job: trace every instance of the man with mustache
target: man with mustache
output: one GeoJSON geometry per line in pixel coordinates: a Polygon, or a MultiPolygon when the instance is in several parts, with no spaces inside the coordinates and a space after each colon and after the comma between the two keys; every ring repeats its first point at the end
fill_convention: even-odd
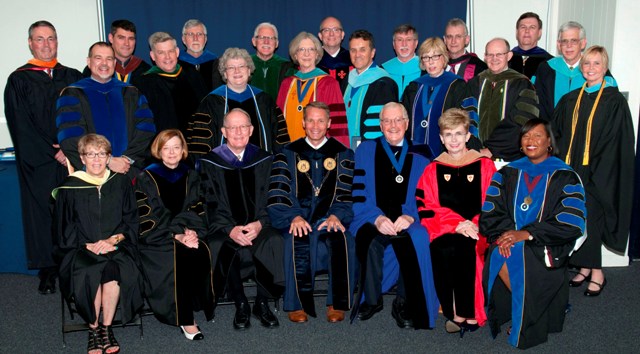
{"type": "Polygon", "coordinates": [[[277,98],[281,82],[285,77],[293,75],[296,71],[294,67],[293,63],[278,55],[275,52],[279,44],[277,28],[273,24],[266,22],[262,22],[256,28],[251,42],[256,49],[256,54],[251,56],[256,68],[251,79],[251,85],[259,88],[271,96],[274,102],[277,98]]]}
{"type": "Polygon", "coordinates": [[[421,76],[421,70],[419,66],[419,59],[415,54],[418,43],[418,32],[411,24],[402,24],[394,29],[393,38],[393,48],[397,56],[382,64],[382,66],[394,80],[398,86],[399,94],[398,100],[410,82],[421,76]]]}
{"type": "Polygon", "coordinates": [[[178,63],[184,67],[188,66],[200,73],[207,89],[207,93],[211,91],[224,83],[218,69],[219,59],[215,54],[205,49],[207,42],[207,29],[203,22],[197,19],[191,19],[185,22],[182,31],[182,41],[187,49],[180,52],[178,63]]]}
{"type": "Polygon", "coordinates": [[[116,63],[115,52],[107,42],[97,42],[90,47],[87,65],[91,71],[91,77],[83,79],[65,88],[58,99],[56,124],[58,129],[58,140],[74,171],[82,169],[83,165],[77,148],[79,139],[87,133],[95,133],[106,136],[112,144],[112,156],[108,161],[108,168],[115,173],[128,173],[132,178],[144,165],[150,143],[155,135],[155,127],[152,114],[147,104],[146,98],[139,93],[138,89],[113,77],[116,63]]]}

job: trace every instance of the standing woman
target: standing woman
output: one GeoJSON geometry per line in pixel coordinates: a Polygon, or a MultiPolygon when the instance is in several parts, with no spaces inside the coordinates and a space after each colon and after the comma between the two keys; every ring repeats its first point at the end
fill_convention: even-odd
{"type": "Polygon", "coordinates": [[[444,112],[439,118],[440,138],[446,150],[427,166],[419,181],[416,194],[421,224],[427,228],[430,238],[430,248],[435,286],[444,316],[448,319],[445,324],[445,328],[448,333],[474,331],[486,321],[482,283],[482,273],[487,246],[486,239],[479,235],[478,222],[486,191],[496,170],[493,161],[483,157],[475,150],[467,150],[466,143],[470,137],[469,129],[470,121],[468,113],[460,109],[453,108],[444,112]]]}
{"type": "Polygon", "coordinates": [[[282,82],[276,102],[283,112],[291,141],[294,141],[305,136],[305,131],[302,125],[303,117],[303,109],[309,102],[318,101],[326,103],[329,107],[331,123],[328,135],[336,139],[346,146],[349,147],[349,136],[343,97],[339,84],[335,79],[320,69],[316,67],[323,56],[324,51],[320,42],[313,34],[306,32],[300,32],[291,42],[289,46],[289,53],[294,63],[298,65],[299,69],[294,75],[286,78],[282,82]]]}
{"type": "Polygon", "coordinates": [[[548,333],[562,332],[569,297],[568,274],[568,259],[578,240],[584,234],[586,213],[584,189],[577,174],[566,164],[552,155],[556,150],[550,124],[544,120],[536,118],[524,123],[520,133],[520,149],[526,156],[510,163],[494,174],[483,205],[479,225],[481,234],[486,236],[489,246],[484,269],[484,282],[489,326],[494,339],[500,332],[500,326],[511,321],[511,327],[507,329],[508,341],[512,346],[525,349],[547,341],[548,333]]]}
{"type": "Polygon", "coordinates": [[[584,296],[598,296],[607,283],[602,270],[602,259],[601,248],[602,244],[614,251],[624,255],[627,245],[631,214],[633,180],[634,132],[632,120],[627,101],[606,75],[609,59],[606,49],[600,46],[592,46],[585,51],[580,63],[581,70],[586,81],[582,88],[566,94],[559,102],[554,114],[554,122],[560,157],[580,175],[586,191],[588,216],[588,237],[584,245],[571,257],[570,264],[581,269],[570,282],[570,286],[577,287],[587,281],[588,285],[584,296]]]}
{"type": "Polygon", "coordinates": [[[187,156],[186,142],[180,131],[175,129],[161,131],[153,142],[151,148],[152,155],[162,161],[148,166],[138,177],[136,191],[140,216],[140,225],[139,246],[143,270],[146,276],[147,288],[146,294],[155,316],[163,323],[179,326],[185,337],[190,340],[200,340],[204,338],[194,319],[194,312],[203,310],[207,320],[213,319],[214,306],[210,254],[207,244],[200,239],[206,237],[206,231],[203,205],[200,201],[200,180],[196,172],[182,162],[187,156]]]}
{"type": "Polygon", "coordinates": [[[143,305],[143,280],[136,262],[136,248],[138,228],[138,215],[131,180],[125,175],[113,173],[106,168],[111,157],[111,145],[103,135],[87,134],[78,141],[78,151],[85,170],[77,171],[67,177],[61,186],[53,190],[52,195],[55,200],[54,211],[54,231],[56,239],[56,247],[54,254],[58,260],[61,291],[68,301],[74,300],[79,314],[89,325],[88,354],[119,353],[120,347],[114,336],[111,326],[118,303],[123,324],[129,322],[143,305]],[[98,321],[102,309],[102,324],[98,321]]]}
{"type": "MultiPolygon", "coordinates": [[[[445,70],[449,59],[447,49],[443,40],[437,37],[427,38],[420,46],[418,52],[420,59],[420,68],[427,73],[409,84],[403,94],[401,101],[409,113],[410,121],[407,136],[415,145],[426,145],[428,156],[435,158],[443,151],[440,136],[438,120],[443,112],[450,108],[460,108],[466,92],[465,80],[451,72],[445,70]]],[[[472,134],[477,134],[477,122],[473,121],[470,127],[472,134]]]]}

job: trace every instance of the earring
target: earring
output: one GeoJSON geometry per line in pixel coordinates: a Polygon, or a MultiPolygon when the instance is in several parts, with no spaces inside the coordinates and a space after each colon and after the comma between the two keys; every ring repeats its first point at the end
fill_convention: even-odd
{"type": "Polygon", "coordinates": [[[547,150],[548,150],[549,153],[552,152],[553,148],[552,146],[548,146],[547,150]]]}
{"type": "Polygon", "coordinates": [[[523,149],[521,146],[519,149],[521,153],[524,153],[523,149]]]}

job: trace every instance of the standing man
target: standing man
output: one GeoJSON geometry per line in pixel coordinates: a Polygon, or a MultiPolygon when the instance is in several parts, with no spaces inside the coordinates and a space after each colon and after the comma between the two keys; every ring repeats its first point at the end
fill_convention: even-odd
{"type": "Polygon", "coordinates": [[[344,94],[344,100],[347,111],[347,117],[351,146],[355,148],[361,139],[374,139],[382,135],[379,124],[379,114],[384,104],[398,100],[398,86],[385,70],[377,66],[374,61],[376,51],[373,35],[366,30],[356,30],[349,38],[349,49],[351,60],[355,68],[349,74],[348,85],[344,94]]]}
{"type": "Polygon", "coordinates": [[[218,68],[218,57],[213,53],[205,49],[207,42],[207,29],[202,21],[195,19],[191,19],[185,22],[182,31],[182,41],[187,50],[180,52],[178,63],[184,67],[188,66],[199,72],[204,82],[208,93],[214,89],[223,84],[218,68]]]}
{"type": "Polygon", "coordinates": [[[421,76],[420,61],[418,57],[415,53],[418,43],[418,32],[411,24],[402,24],[394,29],[393,38],[393,48],[397,56],[382,64],[382,66],[396,83],[398,87],[399,93],[398,101],[402,96],[403,92],[410,82],[421,76]]]}
{"type": "Polygon", "coordinates": [[[337,80],[343,93],[348,83],[348,78],[349,72],[353,67],[349,53],[349,51],[341,46],[345,34],[341,23],[337,18],[329,16],[324,19],[320,25],[318,36],[323,45],[324,53],[317,67],[326,72],[337,80]]]}
{"type": "MultiPolygon", "coordinates": [[[[114,77],[123,82],[130,83],[133,77],[139,77],[152,67],[139,57],[133,55],[136,47],[136,27],[134,23],[125,19],[120,19],[112,22],[108,39],[115,53],[116,60],[116,64],[114,77]]],[[[91,72],[88,66],[84,68],[83,77],[91,77],[91,72]]]]}
{"type": "Polygon", "coordinates": [[[543,49],[537,46],[542,34],[542,21],[536,13],[530,12],[526,12],[520,16],[516,24],[516,36],[518,45],[512,49],[513,55],[508,64],[510,68],[525,75],[531,79],[534,75],[538,67],[542,63],[554,57],[543,49]]]}
{"type": "Polygon", "coordinates": [[[21,204],[28,269],[39,269],[40,282],[38,290],[41,294],[50,294],[55,292],[55,280],[57,276],[56,263],[52,257],[53,241],[49,200],[51,191],[62,182],[67,173],[67,160],[60,148],[56,137],[55,116],[55,102],[61,90],[68,85],[83,78],[79,71],[61,65],[57,60],[58,39],[56,29],[50,22],[42,20],[34,23],[28,28],[28,45],[33,58],[10,75],[4,93],[5,114],[11,138],[15,148],[18,175],[21,195],[21,204]]]}
{"type": "Polygon", "coordinates": [[[207,92],[206,86],[199,73],[189,66],[182,67],[178,62],[179,50],[175,39],[169,34],[165,32],[155,32],[149,38],[150,56],[156,64],[143,75],[133,81],[133,85],[139,88],[142,93],[148,98],[150,107],[153,112],[157,131],[173,128],[180,129],[184,136],[188,136],[186,132],[191,115],[196,111],[202,98],[206,96],[207,92]]]}
{"type": "Polygon", "coordinates": [[[276,101],[281,83],[285,77],[293,75],[295,72],[294,64],[274,53],[279,44],[277,28],[273,24],[266,22],[262,22],[256,28],[251,42],[256,49],[256,54],[251,56],[256,68],[254,74],[251,79],[251,85],[259,88],[269,94],[274,101],[276,101]]]}
{"type": "Polygon", "coordinates": [[[355,307],[351,314],[352,319],[367,320],[383,309],[382,295],[397,284],[396,296],[392,308],[392,315],[399,327],[420,329],[433,328],[438,314],[438,302],[434,286],[427,230],[420,223],[415,196],[418,181],[429,161],[422,156],[411,152],[410,142],[404,137],[409,124],[407,111],[400,103],[390,102],[385,105],[380,113],[380,127],[384,135],[372,141],[364,141],[356,152],[354,177],[353,200],[354,220],[349,229],[356,239],[356,252],[361,265],[359,290],[355,300],[355,307]]]}
{"type": "Polygon", "coordinates": [[[288,144],[281,154],[277,155],[273,168],[270,183],[268,210],[274,225],[284,235],[285,280],[284,308],[291,322],[306,322],[309,316],[316,317],[313,294],[316,272],[328,271],[330,280],[327,301],[327,320],[332,323],[344,320],[344,311],[349,310],[352,299],[354,260],[353,253],[353,240],[346,230],[353,217],[351,198],[351,181],[353,177],[353,152],[333,138],[325,137],[331,124],[329,107],[325,103],[316,101],[308,104],[304,109],[303,127],[307,136],[288,144]]]}
{"type": "Polygon", "coordinates": [[[233,322],[234,329],[242,330],[250,327],[251,308],[245,295],[242,280],[248,274],[253,274],[257,284],[257,292],[253,313],[265,327],[271,328],[279,326],[278,320],[270,310],[267,302],[269,298],[278,298],[282,293],[284,284],[282,236],[272,227],[267,211],[267,197],[269,178],[273,158],[271,154],[250,143],[249,138],[254,131],[248,113],[240,108],[234,108],[225,115],[222,130],[226,143],[216,147],[197,162],[203,184],[207,214],[209,218],[209,228],[208,237],[214,269],[214,293],[219,297],[226,292],[236,305],[236,312],[233,322]],[[243,267],[246,263],[249,267],[243,267]]]}
{"type": "Polygon", "coordinates": [[[519,139],[519,133],[523,124],[530,119],[537,118],[539,113],[537,96],[534,87],[527,77],[508,67],[508,62],[512,56],[508,41],[502,38],[494,38],[487,43],[485,50],[485,59],[489,68],[468,82],[469,94],[477,100],[479,123],[479,137],[482,144],[481,153],[487,157],[509,161],[513,161],[521,157],[519,139]]]}
{"type": "Polygon", "coordinates": [[[483,71],[487,69],[487,65],[474,53],[469,53],[466,49],[470,42],[470,38],[466,24],[464,21],[458,18],[453,18],[447,22],[445,29],[444,41],[448,51],[450,71],[468,81],[483,71]]]}
{"type": "Polygon", "coordinates": [[[58,139],[63,150],[74,170],[81,170],[83,166],[77,147],[81,137],[89,133],[104,135],[110,142],[112,147],[112,158],[107,162],[110,170],[117,173],[127,173],[133,178],[145,166],[149,148],[156,131],[152,114],[145,97],[140,94],[138,89],[114,78],[116,62],[115,52],[107,42],[97,42],[90,47],[87,61],[87,65],[91,72],[91,77],[83,79],[67,87],[61,92],[58,104],[56,123],[58,128],[58,139]]]}

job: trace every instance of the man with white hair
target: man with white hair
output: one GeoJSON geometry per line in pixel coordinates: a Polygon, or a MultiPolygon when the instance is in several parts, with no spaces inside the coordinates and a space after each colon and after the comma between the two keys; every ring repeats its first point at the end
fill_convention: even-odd
{"type": "Polygon", "coordinates": [[[284,78],[295,73],[295,69],[293,63],[274,53],[279,46],[278,33],[277,28],[272,23],[264,22],[256,26],[252,40],[253,45],[256,49],[256,54],[252,55],[252,59],[256,68],[251,80],[251,85],[259,88],[269,94],[275,102],[279,91],[280,85],[284,78]]]}
{"type": "Polygon", "coordinates": [[[207,42],[207,29],[203,22],[197,19],[191,19],[185,22],[182,31],[182,41],[187,50],[180,52],[178,63],[184,67],[188,65],[200,73],[207,88],[207,93],[223,84],[223,81],[218,70],[218,57],[213,53],[205,49],[207,42]]]}

